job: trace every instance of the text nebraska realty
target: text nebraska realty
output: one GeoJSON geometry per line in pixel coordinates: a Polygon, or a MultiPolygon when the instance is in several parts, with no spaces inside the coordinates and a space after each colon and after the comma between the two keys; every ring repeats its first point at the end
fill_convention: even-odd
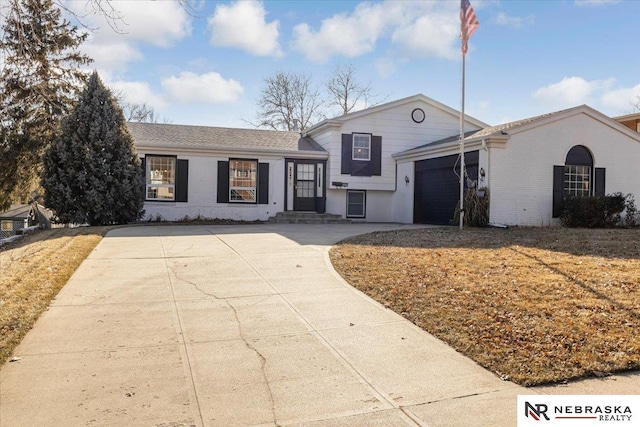
{"type": "MultiPolygon", "coordinates": [[[[633,414],[631,408],[628,406],[607,405],[603,406],[597,405],[563,405],[557,406],[553,405],[553,414],[555,419],[596,419],[600,421],[621,421],[630,422],[633,414]]],[[[547,414],[549,410],[548,405],[544,404],[531,404],[525,401],[525,407],[526,417],[530,416],[536,420],[543,419],[550,420],[547,414]]]]}

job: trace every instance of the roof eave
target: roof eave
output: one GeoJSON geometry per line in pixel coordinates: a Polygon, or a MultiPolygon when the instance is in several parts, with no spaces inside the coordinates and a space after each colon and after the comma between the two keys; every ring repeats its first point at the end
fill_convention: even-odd
{"type": "Polygon", "coordinates": [[[325,151],[287,150],[276,149],[270,150],[250,148],[226,147],[183,147],[156,145],[146,145],[143,143],[137,143],[136,147],[138,151],[150,154],[157,152],[181,154],[199,154],[222,155],[226,157],[236,155],[274,156],[277,157],[294,157],[314,159],[328,159],[329,153],[325,151]]]}
{"type": "MultiPolygon", "coordinates": [[[[456,154],[452,151],[459,151],[460,145],[459,141],[452,141],[452,142],[417,148],[394,154],[392,156],[396,161],[409,160],[420,157],[442,154],[456,154]]],[[[509,135],[501,135],[491,135],[482,137],[466,139],[464,142],[465,146],[465,153],[469,148],[474,149],[485,148],[482,146],[487,146],[492,148],[503,147],[509,138],[509,135]]]]}

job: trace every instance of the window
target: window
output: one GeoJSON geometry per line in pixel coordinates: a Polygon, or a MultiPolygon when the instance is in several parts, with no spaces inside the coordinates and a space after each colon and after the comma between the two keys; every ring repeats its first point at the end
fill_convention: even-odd
{"type": "Polygon", "coordinates": [[[257,174],[258,162],[249,160],[229,160],[229,202],[239,202],[256,203],[256,192],[257,174]]]}
{"type": "Polygon", "coordinates": [[[11,220],[2,220],[0,223],[0,230],[3,231],[13,231],[13,221],[11,220]]]}
{"type": "Polygon", "coordinates": [[[175,200],[176,157],[145,156],[146,170],[146,200],[175,200]]]}
{"type": "Polygon", "coordinates": [[[591,196],[593,193],[592,176],[593,162],[591,154],[585,146],[574,146],[567,155],[564,170],[564,176],[563,193],[567,196],[591,196]]]}
{"type": "Polygon", "coordinates": [[[591,195],[591,166],[569,165],[565,165],[564,194],[571,196],[587,196],[591,195]]]}
{"type": "Polygon", "coordinates": [[[371,161],[371,135],[365,134],[353,134],[352,155],[353,160],[367,161],[371,161]]]}
{"type": "Polygon", "coordinates": [[[359,190],[347,190],[347,217],[364,218],[365,216],[365,208],[366,192],[359,190]]]}

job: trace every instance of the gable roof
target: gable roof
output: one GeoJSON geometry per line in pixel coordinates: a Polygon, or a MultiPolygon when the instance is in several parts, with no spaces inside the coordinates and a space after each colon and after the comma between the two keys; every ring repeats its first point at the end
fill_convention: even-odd
{"type": "MultiPolygon", "coordinates": [[[[326,119],[306,130],[305,134],[311,134],[316,133],[322,129],[329,126],[339,126],[349,120],[359,117],[377,113],[386,110],[398,107],[410,103],[418,101],[428,104],[452,116],[459,117],[460,111],[456,110],[422,94],[418,94],[408,97],[360,110],[330,119],[326,119]]],[[[467,122],[480,127],[485,127],[489,125],[468,115],[465,115],[467,122]]]]}
{"type": "MultiPolygon", "coordinates": [[[[493,139],[506,141],[510,135],[517,133],[539,126],[579,114],[585,114],[627,135],[640,142],[640,134],[629,129],[617,121],[586,105],[582,105],[575,107],[528,118],[488,127],[478,130],[466,132],[464,139],[465,143],[493,139]]],[[[427,151],[433,148],[460,141],[459,135],[454,135],[449,137],[428,143],[396,154],[392,157],[413,155],[427,151]]]]}
{"type": "Polygon", "coordinates": [[[309,137],[303,137],[297,132],[254,129],[229,128],[202,126],[165,124],[150,123],[128,122],[127,124],[137,146],[147,148],[174,148],[197,149],[215,149],[269,151],[309,151],[322,152],[326,151],[315,141],[309,137]]]}
{"type": "Polygon", "coordinates": [[[30,204],[15,204],[11,205],[9,209],[0,213],[0,219],[12,219],[19,220],[29,218],[32,207],[30,204]]]}

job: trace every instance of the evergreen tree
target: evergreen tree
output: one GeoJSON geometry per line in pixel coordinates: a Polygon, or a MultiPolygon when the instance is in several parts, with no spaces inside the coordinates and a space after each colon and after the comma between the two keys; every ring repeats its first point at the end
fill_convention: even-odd
{"type": "Polygon", "coordinates": [[[29,193],[36,188],[41,169],[41,157],[47,148],[62,117],[69,112],[87,76],[77,68],[92,61],[88,57],[79,53],[78,48],[88,35],[78,33],[78,29],[62,18],[60,8],[50,0],[8,0],[0,45],[4,58],[0,82],[0,210],[7,207],[12,201],[27,200],[29,193]]]}
{"type": "Polygon", "coordinates": [[[54,140],[44,157],[44,174],[42,185],[45,190],[46,205],[55,211],[58,222],[65,223],[87,223],[91,225],[120,224],[138,220],[142,215],[144,184],[140,161],[135,152],[133,139],[128,130],[122,110],[113,94],[104,85],[95,71],[90,77],[77,105],[69,115],[63,119],[59,134],[54,140]]]}

